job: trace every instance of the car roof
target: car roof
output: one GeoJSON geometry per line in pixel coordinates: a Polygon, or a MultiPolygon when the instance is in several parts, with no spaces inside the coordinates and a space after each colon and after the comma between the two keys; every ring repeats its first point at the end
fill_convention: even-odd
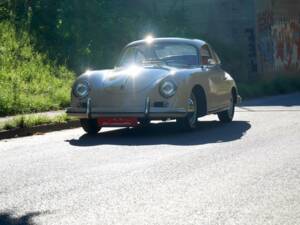
{"type": "MultiPolygon", "coordinates": [[[[206,42],[198,39],[194,39],[180,38],[168,37],[170,38],[153,38],[152,43],[162,43],[160,42],[177,43],[190,44],[196,46],[200,48],[204,45],[207,44],[206,42]]],[[[143,39],[144,40],[140,40],[132,42],[125,47],[127,47],[142,44],[146,44],[147,42],[147,40],[143,39]]]]}

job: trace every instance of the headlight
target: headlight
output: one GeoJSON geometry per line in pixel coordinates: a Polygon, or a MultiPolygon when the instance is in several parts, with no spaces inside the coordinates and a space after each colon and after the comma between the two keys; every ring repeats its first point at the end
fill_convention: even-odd
{"type": "Polygon", "coordinates": [[[76,84],[75,85],[73,89],[73,92],[76,97],[84,98],[85,97],[89,94],[89,87],[87,82],[79,82],[76,84]]]}
{"type": "Polygon", "coordinates": [[[175,95],[177,89],[176,85],[173,81],[167,80],[168,81],[163,81],[160,86],[159,91],[160,89],[160,93],[163,97],[168,98],[169,98],[175,95]]]}

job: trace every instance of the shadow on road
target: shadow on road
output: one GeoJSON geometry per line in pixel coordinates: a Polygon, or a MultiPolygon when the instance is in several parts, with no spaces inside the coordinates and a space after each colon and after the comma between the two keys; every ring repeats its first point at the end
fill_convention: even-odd
{"type": "Polygon", "coordinates": [[[35,217],[41,215],[41,213],[29,213],[23,216],[17,218],[13,216],[10,212],[3,212],[5,213],[0,213],[0,225],[34,225],[34,223],[32,221],[33,217],[35,217]]]}
{"type": "Polygon", "coordinates": [[[181,130],[177,127],[175,122],[152,124],[149,128],[141,129],[143,128],[122,129],[99,133],[98,135],[92,136],[84,135],[77,139],[67,140],[71,145],[76,146],[85,147],[109,144],[110,145],[125,145],[130,146],[155,145],[166,144],[182,146],[197,145],[210,143],[227,142],[237,140],[243,137],[245,134],[251,127],[250,123],[246,121],[234,121],[228,124],[223,124],[217,121],[205,121],[199,123],[199,128],[194,131],[186,132],[181,130]]]}

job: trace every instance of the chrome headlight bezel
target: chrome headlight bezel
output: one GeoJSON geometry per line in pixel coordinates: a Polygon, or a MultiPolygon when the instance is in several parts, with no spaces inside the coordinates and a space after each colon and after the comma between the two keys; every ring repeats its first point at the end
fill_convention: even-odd
{"type": "Polygon", "coordinates": [[[165,80],[161,82],[159,86],[159,91],[161,96],[165,98],[170,98],[172,97],[176,94],[177,90],[177,86],[174,81],[170,80],[165,80]]]}
{"type": "Polygon", "coordinates": [[[89,85],[87,81],[78,81],[78,83],[77,81],[73,87],[73,92],[74,96],[78,97],[79,98],[84,98],[88,96],[90,92],[90,90],[89,85]]]}

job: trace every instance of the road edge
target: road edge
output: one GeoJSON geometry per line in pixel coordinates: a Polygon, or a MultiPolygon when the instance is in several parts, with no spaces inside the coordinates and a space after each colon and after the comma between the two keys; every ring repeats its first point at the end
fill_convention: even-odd
{"type": "Polygon", "coordinates": [[[34,135],[43,134],[51,132],[64,130],[78,128],[80,127],[80,121],[76,120],[74,121],[69,121],[64,123],[50,124],[41,125],[32,127],[33,128],[18,128],[11,130],[4,131],[0,131],[0,140],[15,138],[22,137],[30,136],[34,135]]]}

